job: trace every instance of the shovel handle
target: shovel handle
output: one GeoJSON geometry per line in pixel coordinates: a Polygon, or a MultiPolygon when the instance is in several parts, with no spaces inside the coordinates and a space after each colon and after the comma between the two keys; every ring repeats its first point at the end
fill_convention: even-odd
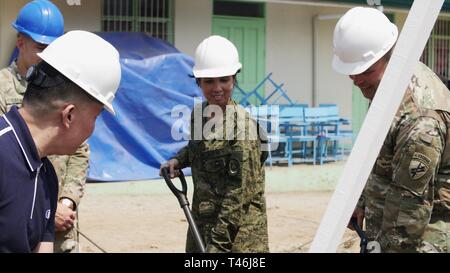
{"type": "Polygon", "coordinates": [[[170,178],[170,172],[169,168],[164,168],[161,170],[164,180],[165,178],[166,183],[170,189],[177,198],[180,204],[180,205],[184,212],[189,224],[191,233],[194,239],[200,253],[205,253],[206,251],[202,238],[198,230],[198,228],[195,222],[191,212],[189,208],[189,202],[187,198],[187,183],[183,172],[179,169],[179,178],[181,182],[182,186],[182,190],[180,190],[175,186],[170,178]]]}
{"type": "Polygon", "coordinates": [[[166,183],[172,192],[178,197],[180,194],[187,195],[187,183],[183,172],[181,171],[183,170],[179,170],[179,178],[181,182],[182,188],[181,190],[176,187],[173,183],[170,177],[170,172],[169,168],[163,168],[162,171],[163,178],[164,178],[166,183]]]}
{"type": "Polygon", "coordinates": [[[358,224],[357,222],[357,218],[356,217],[352,217],[351,219],[351,223],[353,227],[357,233],[361,240],[360,245],[361,248],[360,253],[367,253],[367,246],[368,242],[365,233],[358,224]]]}

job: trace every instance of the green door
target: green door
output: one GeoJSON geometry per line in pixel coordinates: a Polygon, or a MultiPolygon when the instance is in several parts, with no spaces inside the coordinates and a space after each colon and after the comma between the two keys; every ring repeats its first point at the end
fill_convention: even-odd
{"type": "MultiPolygon", "coordinates": [[[[231,16],[213,16],[213,33],[227,38],[235,44],[238,49],[240,58],[243,68],[241,72],[238,76],[238,84],[241,89],[248,93],[255,89],[260,82],[265,78],[265,18],[258,18],[231,16]]],[[[241,99],[242,95],[239,91],[235,90],[233,97],[238,103],[241,99]]],[[[264,98],[264,86],[257,91],[264,98]]],[[[250,101],[254,104],[259,102],[254,96],[250,101]]]]}
{"type": "Polygon", "coordinates": [[[369,100],[364,97],[361,92],[359,88],[355,86],[353,86],[352,103],[352,124],[353,136],[355,140],[361,128],[369,108],[369,100]]]}

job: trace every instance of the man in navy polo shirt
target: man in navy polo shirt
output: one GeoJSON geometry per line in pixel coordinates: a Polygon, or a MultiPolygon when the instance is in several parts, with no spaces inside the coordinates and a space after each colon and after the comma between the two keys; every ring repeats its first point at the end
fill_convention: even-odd
{"type": "Polygon", "coordinates": [[[56,206],[56,200],[58,192],[58,184],[53,167],[46,158],[41,159],[33,138],[18,110],[15,108],[0,120],[0,145],[1,149],[0,164],[1,168],[0,179],[0,252],[32,252],[42,242],[52,242],[54,238],[54,221],[56,206]]]}
{"type": "Polygon", "coordinates": [[[52,253],[55,234],[54,223],[58,191],[57,175],[46,156],[53,155],[71,155],[92,134],[97,116],[106,108],[110,113],[115,114],[112,103],[120,82],[121,72],[118,52],[113,46],[98,36],[87,31],[71,31],[57,39],[38,55],[43,61],[29,70],[27,77],[29,83],[25,93],[22,108],[13,107],[8,113],[0,118],[0,252],[41,252],[52,253]]]}

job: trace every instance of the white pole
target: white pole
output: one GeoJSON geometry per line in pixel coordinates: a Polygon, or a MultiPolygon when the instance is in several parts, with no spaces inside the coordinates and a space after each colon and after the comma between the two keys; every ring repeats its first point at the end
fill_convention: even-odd
{"type": "Polygon", "coordinates": [[[386,71],[377,91],[366,118],[344,170],[319,227],[309,252],[336,252],[350,218],[360,196],[395,115],[410,81],[413,71],[417,64],[443,4],[444,0],[415,0],[412,6],[386,71]]]}

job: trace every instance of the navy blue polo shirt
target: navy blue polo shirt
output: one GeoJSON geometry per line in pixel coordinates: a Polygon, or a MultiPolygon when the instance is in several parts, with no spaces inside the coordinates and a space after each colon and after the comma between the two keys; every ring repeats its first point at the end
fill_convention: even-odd
{"type": "Polygon", "coordinates": [[[37,149],[27,125],[20,115],[17,107],[13,107],[5,116],[0,117],[0,252],[11,252],[26,253],[31,252],[42,242],[54,242],[54,227],[58,190],[58,183],[56,174],[53,167],[48,159],[40,159],[37,149]]]}

